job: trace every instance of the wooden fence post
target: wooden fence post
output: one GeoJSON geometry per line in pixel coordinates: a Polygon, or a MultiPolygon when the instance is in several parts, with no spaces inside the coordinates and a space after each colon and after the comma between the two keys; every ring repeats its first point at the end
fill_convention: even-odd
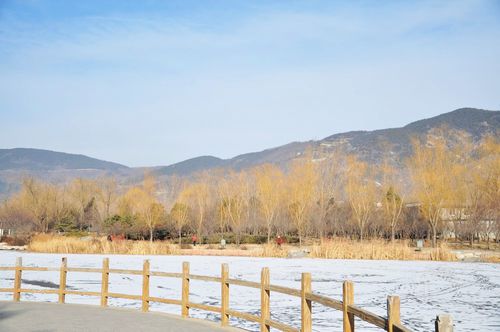
{"type": "Polygon", "coordinates": [[[445,314],[441,314],[436,317],[435,326],[435,332],[453,332],[453,323],[451,315],[445,314]]]}
{"type": "Polygon", "coordinates": [[[143,277],[142,298],[142,311],[146,313],[149,309],[149,289],[150,269],[150,264],[149,260],[145,260],[143,266],[143,277]]]}
{"type": "Polygon", "coordinates": [[[312,332],[312,320],[311,316],[312,312],[312,305],[311,301],[306,299],[306,294],[311,292],[311,273],[302,273],[301,290],[301,332],[312,332]]]}
{"type": "Polygon", "coordinates": [[[387,325],[387,331],[392,332],[394,331],[393,325],[396,323],[399,324],[400,322],[400,298],[397,296],[388,296],[387,299],[387,318],[388,316],[387,325]]]}
{"type": "Polygon", "coordinates": [[[354,332],[355,328],[354,321],[354,315],[348,312],[348,307],[350,304],[354,304],[354,289],[352,281],[344,281],[343,286],[343,299],[342,303],[343,311],[343,332],[354,332]]]}
{"type": "Polygon", "coordinates": [[[266,324],[266,320],[270,319],[270,288],[269,290],[270,282],[270,276],[269,269],[266,267],[261,269],[261,317],[260,332],[270,332],[270,326],[266,324]]]}
{"type": "Polygon", "coordinates": [[[65,295],[67,276],[67,258],[63,256],[61,263],[60,272],[59,293],[59,303],[65,303],[65,295]]]}
{"type": "Polygon", "coordinates": [[[13,300],[17,302],[21,301],[20,300],[20,293],[22,273],[22,258],[17,256],[16,261],[15,277],[14,281],[13,300]]]}
{"type": "Polygon", "coordinates": [[[227,281],[229,278],[229,272],[228,265],[226,264],[222,264],[221,269],[221,325],[224,326],[228,326],[229,316],[227,313],[228,308],[229,310],[229,284],[227,281]]]}
{"type": "Polygon", "coordinates": [[[102,269],[101,290],[101,306],[105,307],[108,303],[109,278],[109,258],[104,258],[103,260],[102,269]]]}
{"type": "Polygon", "coordinates": [[[183,262],[182,269],[182,317],[187,318],[189,315],[189,272],[190,274],[189,262],[183,262]]]}

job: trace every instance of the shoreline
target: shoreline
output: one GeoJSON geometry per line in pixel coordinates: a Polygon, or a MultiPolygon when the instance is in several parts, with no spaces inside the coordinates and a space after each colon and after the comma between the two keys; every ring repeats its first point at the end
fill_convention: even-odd
{"type": "Polygon", "coordinates": [[[66,250],[51,251],[29,250],[28,246],[10,246],[0,243],[0,252],[20,252],[34,254],[67,254],[76,255],[80,254],[85,255],[129,255],[140,256],[144,255],[157,256],[179,256],[236,257],[261,258],[272,258],[293,259],[302,258],[336,260],[354,260],[391,261],[431,261],[452,262],[467,263],[471,262],[482,263],[500,263],[500,252],[496,250],[472,249],[450,249],[450,253],[455,256],[454,259],[428,259],[433,248],[425,248],[421,251],[415,251],[416,257],[408,257],[403,259],[382,257],[378,258],[370,257],[355,258],[337,257],[319,257],[311,254],[311,246],[305,246],[301,248],[293,246],[287,246],[276,249],[282,252],[278,255],[266,255],[260,251],[265,245],[241,245],[250,248],[244,249],[231,247],[222,249],[214,249],[204,248],[200,244],[200,248],[182,249],[177,249],[171,253],[161,252],[153,253],[149,252],[141,253],[128,253],[107,251],[99,252],[73,252],[66,250]]]}

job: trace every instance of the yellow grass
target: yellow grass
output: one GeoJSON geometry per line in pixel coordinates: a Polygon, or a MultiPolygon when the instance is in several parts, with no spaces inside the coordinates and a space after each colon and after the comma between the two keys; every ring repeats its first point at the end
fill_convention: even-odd
{"type": "Polygon", "coordinates": [[[256,256],[265,257],[278,257],[283,258],[288,257],[289,252],[289,248],[285,245],[281,246],[281,247],[275,244],[263,244],[265,245],[261,245],[262,249],[256,256]]]}
{"type": "Polygon", "coordinates": [[[482,261],[490,263],[500,263],[500,256],[496,255],[486,255],[481,257],[482,259],[482,261]]]}
{"type": "MultiPolygon", "coordinates": [[[[211,255],[265,257],[288,257],[291,250],[297,250],[297,248],[286,244],[280,247],[275,244],[255,245],[246,245],[243,248],[229,244],[226,249],[220,250],[210,245],[198,246],[188,249],[180,249],[177,245],[162,241],[156,241],[152,243],[148,241],[134,241],[126,240],[109,242],[105,237],[91,237],[81,238],[47,234],[40,234],[33,237],[27,249],[33,252],[79,254],[114,254],[159,255],[211,255]]],[[[443,244],[437,249],[426,248],[422,251],[417,251],[411,246],[409,241],[398,241],[393,244],[382,240],[366,240],[362,242],[340,238],[331,240],[323,240],[319,243],[304,247],[302,249],[310,251],[309,257],[316,258],[339,259],[363,259],[386,260],[428,260],[451,261],[456,260],[456,256],[443,244]]]]}
{"type": "Polygon", "coordinates": [[[336,259],[360,259],[383,260],[430,260],[451,261],[456,260],[455,256],[444,244],[439,247],[434,249],[426,248],[422,251],[415,251],[415,248],[410,246],[407,241],[399,241],[392,244],[382,240],[366,240],[362,242],[345,239],[335,239],[333,240],[323,240],[320,244],[316,244],[311,247],[310,257],[336,259]]]}
{"type": "Polygon", "coordinates": [[[176,246],[166,242],[159,241],[151,243],[148,241],[131,241],[127,240],[115,241],[107,241],[106,237],[93,237],[84,239],[75,237],[69,237],[57,235],[40,234],[33,237],[33,238],[28,246],[28,250],[34,252],[53,253],[96,254],[125,254],[148,255],[156,255],[163,254],[168,255],[178,253],[176,246]]]}

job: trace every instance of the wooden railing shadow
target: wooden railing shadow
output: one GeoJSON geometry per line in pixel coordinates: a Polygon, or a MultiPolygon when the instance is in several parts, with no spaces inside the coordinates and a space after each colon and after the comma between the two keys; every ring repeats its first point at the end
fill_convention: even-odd
{"type": "Polygon", "coordinates": [[[311,289],[311,273],[302,273],[301,290],[270,284],[270,275],[268,267],[261,270],[261,283],[230,278],[228,264],[222,264],[220,277],[190,274],[189,262],[182,263],[182,273],[151,271],[149,259],[144,261],[142,270],[116,269],[110,269],[109,258],[104,258],[101,268],[90,268],[68,267],[66,258],[62,258],[61,266],[57,268],[49,267],[32,267],[22,266],[22,261],[20,257],[16,259],[16,266],[8,267],[0,267],[0,271],[15,271],[13,288],[0,288],[0,292],[13,293],[13,301],[20,301],[22,293],[57,294],[59,303],[65,303],[65,295],[100,296],[100,305],[104,307],[108,305],[108,298],[117,298],[142,301],[142,311],[149,311],[150,302],[155,302],[181,306],[181,317],[189,317],[189,309],[197,309],[220,314],[222,327],[228,325],[230,316],[260,324],[260,330],[269,332],[271,327],[282,331],[307,332],[312,331],[312,302],[316,303],[343,312],[343,332],[355,332],[355,317],[387,331],[395,332],[399,331],[406,332],[411,330],[402,325],[400,317],[400,300],[398,296],[387,296],[387,318],[377,315],[359,307],[354,304],[354,284],[350,281],[344,281],[342,300],[337,300],[323,295],[315,294],[311,289]],[[271,319],[270,304],[271,291],[300,298],[301,304],[301,330],[271,319]],[[260,316],[234,310],[229,307],[230,285],[248,287],[260,290],[261,303],[260,308],[260,316]],[[221,292],[221,306],[216,306],[190,302],[189,297],[190,284],[192,280],[219,283],[221,292]],[[59,289],[34,289],[22,288],[22,271],[50,271],[59,272],[60,278],[59,289]],[[170,299],[150,296],[149,286],[151,277],[181,278],[182,286],[181,299],[170,299]],[[96,292],[70,290],[66,288],[67,272],[85,272],[101,274],[101,292],[96,292]],[[142,275],[142,294],[138,295],[115,293],[109,292],[109,274],[142,275]]]}

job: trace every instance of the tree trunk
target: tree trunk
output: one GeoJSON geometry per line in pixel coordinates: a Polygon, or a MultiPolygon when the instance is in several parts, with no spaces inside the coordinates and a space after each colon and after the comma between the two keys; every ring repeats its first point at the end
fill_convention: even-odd
{"type": "Polygon", "coordinates": [[[203,244],[203,238],[201,232],[202,234],[202,229],[201,224],[199,228],[198,226],[197,234],[196,234],[198,238],[198,242],[199,244],[203,244]]]}
{"type": "Polygon", "coordinates": [[[435,248],[437,247],[437,230],[435,225],[432,225],[431,230],[432,228],[432,247],[435,248]]]}
{"type": "Polygon", "coordinates": [[[271,231],[271,227],[269,226],[268,225],[267,236],[267,243],[270,244],[271,231]]]}
{"type": "Polygon", "coordinates": [[[395,237],[395,226],[393,225],[391,225],[391,243],[394,243],[395,237]]]}
{"type": "Polygon", "coordinates": [[[154,242],[153,241],[153,228],[150,228],[150,243],[154,242]]]}
{"type": "Polygon", "coordinates": [[[197,235],[199,242],[199,244],[201,244],[203,243],[202,236],[202,232],[204,220],[204,214],[205,213],[201,212],[201,209],[200,209],[200,213],[198,221],[197,235]]]}
{"type": "Polygon", "coordinates": [[[182,229],[179,229],[179,234],[178,232],[179,238],[179,246],[181,246],[182,242],[182,229]]]}

